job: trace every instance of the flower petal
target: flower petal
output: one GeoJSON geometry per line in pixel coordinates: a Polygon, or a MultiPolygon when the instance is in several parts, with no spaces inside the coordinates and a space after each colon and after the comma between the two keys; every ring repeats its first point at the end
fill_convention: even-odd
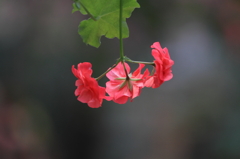
{"type": "Polygon", "coordinates": [[[85,63],[79,63],[78,66],[78,70],[81,70],[81,74],[83,74],[85,76],[89,76],[89,78],[92,74],[92,70],[91,67],[92,69],[92,64],[88,62],[83,62],[85,63]]]}
{"type": "Polygon", "coordinates": [[[152,48],[154,48],[160,51],[161,49],[162,51],[162,48],[159,42],[156,42],[152,44],[151,47],[152,48]]]}
{"type": "Polygon", "coordinates": [[[139,64],[139,67],[133,72],[132,77],[132,78],[137,77],[141,74],[141,71],[144,66],[145,68],[145,64],[139,64]]]}
{"type": "Polygon", "coordinates": [[[75,95],[79,97],[77,98],[80,102],[87,103],[89,107],[96,108],[101,106],[103,99],[111,100],[111,98],[105,96],[105,88],[99,86],[97,80],[91,77],[92,73],[92,68],[91,70],[92,64],[88,62],[83,62],[85,63],[79,63],[78,65],[78,69],[75,69],[73,65],[72,67],[72,71],[74,75],[78,78],[76,81],[75,86],[76,84],[77,88],[75,91],[75,95]]]}
{"type": "Polygon", "coordinates": [[[154,59],[155,68],[155,72],[153,76],[149,78],[148,76],[146,79],[145,86],[148,87],[156,88],[160,86],[164,81],[168,81],[169,80],[173,77],[172,73],[171,68],[174,63],[175,62],[171,59],[167,48],[162,48],[159,42],[156,42],[150,47],[154,49],[152,49],[152,56],[153,56],[155,60],[154,59]]]}
{"type": "Polygon", "coordinates": [[[78,97],[78,100],[82,102],[82,103],[86,103],[90,101],[92,98],[92,92],[86,89],[85,89],[83,90],[82,90],[78,97]]]}
{"type": "Polygon", "coordinates": [[[97,99],[94,98],[88,102],[88,106],[92,108],[97,108],[101,107],[102,102],[101,102],[97,99]]]}
{"type": "Polygon", "coordinates": [[[114,102],[120,104],[124,104],[128,101],[129,97],[127,96],[122,96],[116,99],[114,99],[114,102]]]}

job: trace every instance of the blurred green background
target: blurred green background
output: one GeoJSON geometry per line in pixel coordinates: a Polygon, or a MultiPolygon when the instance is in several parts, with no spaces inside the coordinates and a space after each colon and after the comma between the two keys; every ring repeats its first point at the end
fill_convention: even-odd
{"type": "MultiPolygon", "coordinates": [[[[167,47],[175,64],[172,69],[175,78],[156,89],[144,88],[140,96],[132,102],[122,105],[104,101],[102,107],[98,109],[92,109],[76,100],[74,93],[76,80],[71,71],[72,65],[87,61],[93,64],[93,76],[97,77],[113,64],[119,55],[119,47],[118,40],[102,38],[102,45],[98,49],[85,45],[77,32],[79,22],[89,17],[76,13],[72,14],[72,1],[68,0],[49,1],[25,0],[0,0],[0,159],[7,159],[167,159],[240,159],[240,0],[139,0],[141,8],[134,11],[131,17],[127,20],[130,31],[130,37],[124,40],[125,54],[133,60],[153,61],[150,45],[154,42],[159,41],[163,47],[167,47]]],[[[100,85],[104,86],[107,79],[100,80],[100,85]]],[[[133,69],[138,65],[132,65],[133,69]]]]}

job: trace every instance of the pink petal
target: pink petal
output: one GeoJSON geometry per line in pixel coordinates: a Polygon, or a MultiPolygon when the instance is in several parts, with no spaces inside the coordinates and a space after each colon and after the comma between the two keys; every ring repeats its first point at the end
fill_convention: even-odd
{"type": "Polygon", "coordinates": [[[108,101],[109,101],[113,100],[113,97],[109,96],[104,96],[106,97],[102,98],[108,101]]]}
{"type": "Polygon", "coordinates": [[[133,89],[132,98],[130,99],[132,99],[140,95],[140,88],[134,85],[133,84],[133,89]]]}
{"type": "Polygon", "coordinates": [[[173,74],[172,73],[168,73],[165,77],[164,75],[164,81],[168,81],[172,79],[173,78],[173,74]]]}
{"type": "Polygon", "coordinates": [[[100,86],[96,86],[98,87],[99,97],[100,98],[104,98],[105,96],[105,88],[100,86]]]}
{"type": "Polygon", "coordinates": [[[82,80],[78,80],[80,79],[76,80],[75,85],[75,86],[79,86],[84,84],[83,83],[82,80]]]}
{"type": "Polygon", "coordinates": [[[150,74],[149,70],[147,69],[146,69],[143,74],[142,79],[145,80],[150,74]]]}
{"type": "Polygon", "coordinates": [[[163,50],[164,53],[166,58],[170,59],[170,57],[168,49],[165,47],[163,50]]]}
{"type": "Polygon", "coordinates": [[[128,87],[127,86],[126,84],[125,86],[116,92],[115,93],[115,97],[113,98],[117,99],[121,97],[122,96],[124,96],[131,97],[132,95],[128,87]]]}
{"type": "Polygon", "coordinates": [[[74,75],[75,76],[78,78],[79,78],[79,74],[78,70],[74,68],[74,65],[72,65],[72,72],[74,75]]]}
{"type": "Polygon", "coordinates": [[[82,72],[80,73],[83,74],[85,76],[91,76],[92,75],[92,71],[91,67],[92,69],[92,64],[88,62],[82,62],[84,63],[79,63],[78,66],[78,70],[82,72]]]}
{"type": "Polygon", "coordinates": [[[144,64],[139,64],[139,67],[133,72],[132,76],[133,78],[140,75],[141,73],[142,68],[146,65],[144,64]]]}
{"type": "Polygon", "coordinates": [[[79,96],[81,93],[82,89],[77,88],[74,93],[76,95],[74,96],[79,96]]]}
{"type": "Polygon", "coordinates": [[[128,101],[128,97],[127,96],[123,96],[117,99],[114,99],[114,103],[115,102],[119,104],[124,104],[128,101]]]}
{"type": "MultiPolygon", "coordinates": [[[[115,80],[116,78],[123,77],[122,73],[121,72],[118,68],[115,68],[113,69],[105,75],[108,77],[106,78],[110,78],[108,79],[112,81],[115,80]]],[[[126,76],[127,75],[124,76],[125,78],[126,76]]]]}
{"type": "Polygon", "coordinates": [[[105,88],[104,87],[100,87],[99,85],[99,95],[100,93],[99,97],[108,101],[111,101],[112,99],[113,98],[109,96],[105,96],[105,88]]]}
{"type": "Polygon", "coordinates": [[[84,89],[86,90],[81,91],[81,94],[79,94],[78,100],[82,102],[82,103],[86,103],[90,101],[93,97],[93,95],[91,91],[84,89]]]}
{"type": "Polygon", "coordinates": [[[153,76],[149,78],[145,81],[144,85],[147,87],[152,87],[152,86],[154,82],[154,77],[153,76]]]}
{"type": "Polygon", "coordinates": [[[116,93],[119,89],[121,85],[124,81],[120,81],[120,79],[118,83],[118,81],[108,81],[106,84],[106,91],[110,96],[114,96],[115,95],[115,91],[116,93]]]}
{"type": "Polygon", "coordinates": [[[151,44],[151,48],[154,48],[158,50],[162,50],[162,48],[159,42],[155,42],[155,44],[154,42],[152,46],[151,44]]]}
{"type": "Polygon", "coordinates": [[[152,88],[156,88],[160,87],[160,86],[163,82],[164,81],[160,80],[156,77],[154,77],[155,81],[154,79],[154,84],[153,82],[152,88]]]}
{"type": "Polygon", "coordinates": [[[88,102],[88,106],[92,108],[97,108],[101,107],[102,101],[100,101],[96,99],[93,98],[93,99],[88,102]]]}
{"type": "MultiPolygon", "coordinates": [[[[125,67],[127,71],[128,74],[130,71],[130,66],[126,63],[124,62],[125,67]]],[[[123,71],[125,75],[125,71],[123,69],[123,71]]],[[[122,63],[121,64],[122,66],[122,63]]],[[[123,66],[123,68],[124,68],[124,67],[123,66]]]]}
{"type": "Polygon", "coordinates": [[[161,62],[161,54],[156,50],[152,50],[152,55],[154,58],[156,60],[160,62],[161,62]]]}
{"type": "MultiPolygon", "coordinates": [[[[119,62],[117,66],[109,72],[106,74],[107,78],[108,78],[112,81],[116,79],[117,78],[122,78],[126,77],[126,75],[123,64],[120,62],[119,62]]],[[[130,72],[130,68],[128,64],[126,63],[124,63],[128,74],[130,72]]]]}

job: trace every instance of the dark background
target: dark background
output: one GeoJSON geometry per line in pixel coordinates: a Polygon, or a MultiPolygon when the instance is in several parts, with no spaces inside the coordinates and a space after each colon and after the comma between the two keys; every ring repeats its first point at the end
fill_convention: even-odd
{"type": "MultiPolygon", "coordinates": [[[[163,47],[167,47],[175,63],[172,69],[174,76],[172,80],[165,83],[158,89],[143,88],[141,95],[132,102],[122,105],[104,101],[102,107],[98,109],[92,109],[76,100],[74,93],[76,80],[71,71],[72,65],[87,61],[93,64],[93,76],[97,77],[113,64],[119,55],[119,47],[118,40],[102,38],[102,44],[98,49],[84,44],[77,32],[79,22],[89,17],[81,15],[78,11],[72,15],[72,1],[60,0],[56,1],[18,0],[0,0],[0,159],[127,159],[240,159],[240,28],[240,0],[138,0],[142,8],[134,10],[132,17],[127,20],[130,31],[130,37],[124,40],[125,54],[133,60],[152,61],[150,45],[154,42],[159,41],[163,47]]],[[[100,81],[100,85],[105,86],[106,78],[100,81]]],[[[134,70],[138,65],[132,65],[134,70]]]]}

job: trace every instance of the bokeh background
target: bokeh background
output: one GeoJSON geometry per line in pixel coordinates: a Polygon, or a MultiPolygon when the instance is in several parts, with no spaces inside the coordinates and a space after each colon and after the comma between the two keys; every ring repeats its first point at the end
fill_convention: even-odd
{"type": "MultiPolygon", "coordinates": [[[[92,109],[76,100],[74,93],[76,80],[71,71],[72,65],[87,61],[93,64],[93,76],[97,77],[113,64],[118,57],[119,51],[118,40],[102,38],[102,45],[98,49],[85,45],[77,32],[79,22],[88,17],[76,12],[72,14],[72,1],[68,0],[49,1],[45,0],[0,0],[0,159],[7,159],[167,159],[240,159],[240,0],[138,0],[142,8],[134,10],[132,17],[127,20],[130,30],[130,37],[124,40],[125,54],[133,60],[153,61],[150,45],[154,42],[159,41],[163,47],[167,47],[175,64],[172,69],[175,77],[156,89],[144,88],[140,96],[132,102],[122,105],[104,101],[102,107],[98,109],[92,109]]],[[[105,78],[99,82],[103,86],[107,79],[105,78]]],[[[132,65],[133,69],[138,66],[132,65]]]]}

